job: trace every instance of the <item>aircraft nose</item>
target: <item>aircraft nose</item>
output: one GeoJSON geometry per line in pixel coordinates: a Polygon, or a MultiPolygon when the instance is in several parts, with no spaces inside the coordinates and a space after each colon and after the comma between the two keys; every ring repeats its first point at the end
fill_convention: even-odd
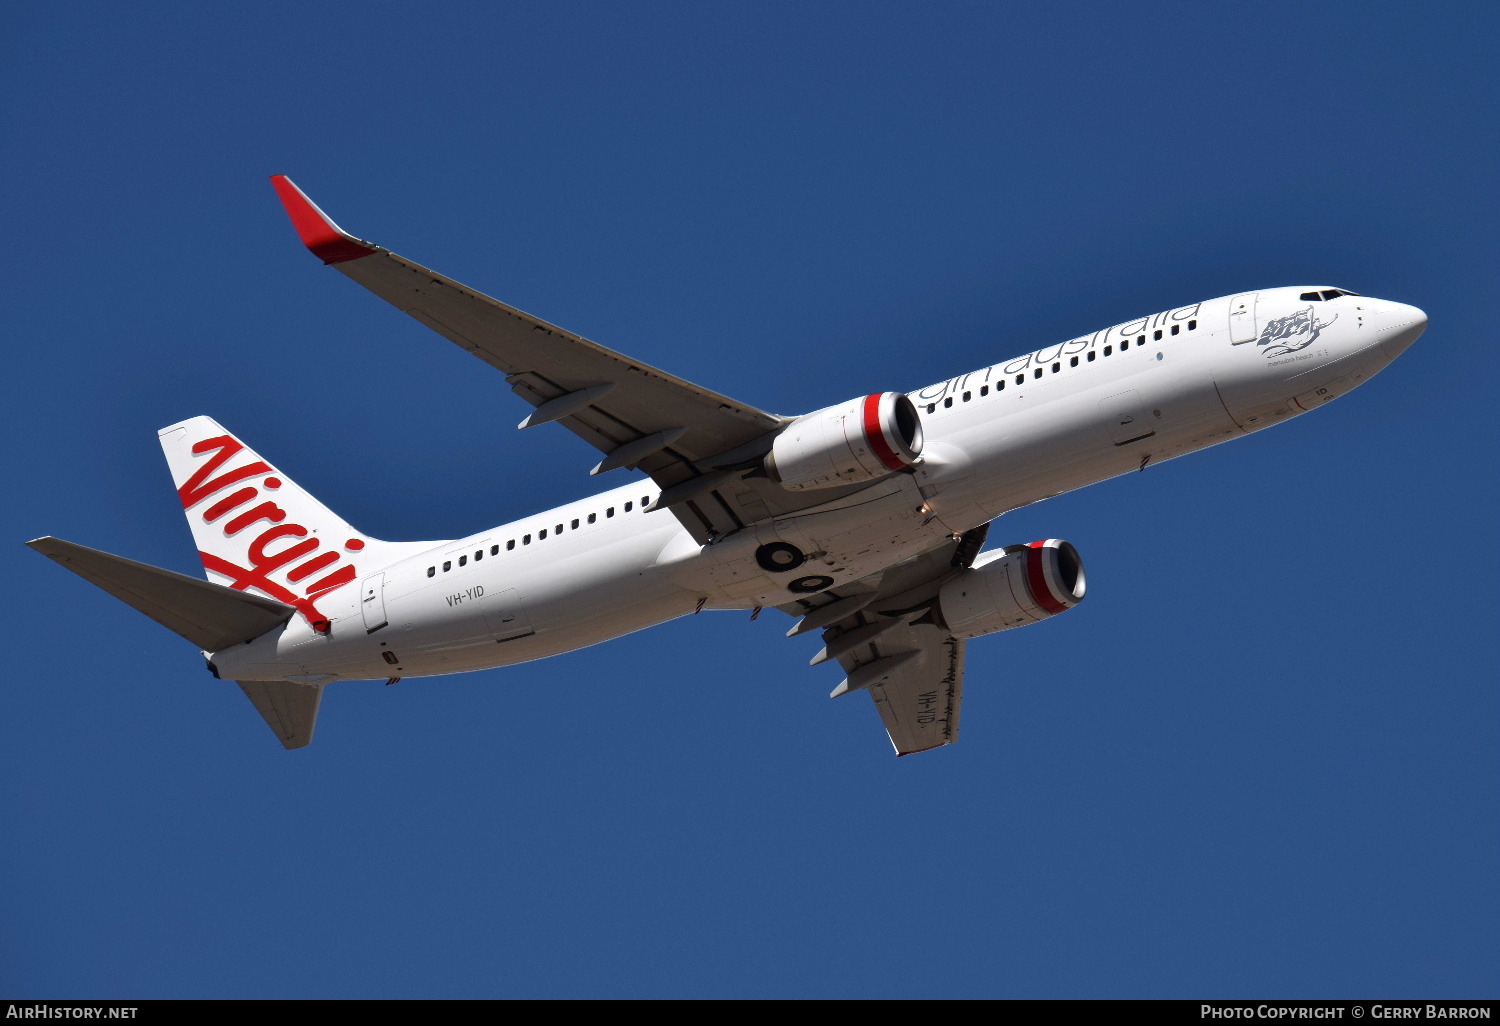
{"type": "Polygon", "coordinates": [[[1427,328],[1428,318],[1424,311],[1414,306],[1397,303],[1390,303],[1387,324],[1382,332],[1381,346],[1389,359],[1394,359],[1407,349],[1427,328]]]}

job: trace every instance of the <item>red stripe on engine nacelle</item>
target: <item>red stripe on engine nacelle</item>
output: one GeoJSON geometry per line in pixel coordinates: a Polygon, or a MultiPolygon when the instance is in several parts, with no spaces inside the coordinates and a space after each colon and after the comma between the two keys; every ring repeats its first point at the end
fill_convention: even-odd
{"type": "Polygon", "coordinates": [[[1035,541],[1029,546],[1027,554],[1027,574],[1028,584],[1033,598],[1041,608],[1050,614],[1065,612],[1070,607],[1056,598],[1047,583],[1043,565],[1045,546],[1045,541],[1035,541]]]}
{"type": "Polygon", "coordinates": [[[904,469],[907,465],[891,447],[885,439],[879,415],[879,406],[884,393],[877,393],[866,397],[863,409],[863,425],[866,439],[875,455],[890,469],[896,471],[904,469]]]}

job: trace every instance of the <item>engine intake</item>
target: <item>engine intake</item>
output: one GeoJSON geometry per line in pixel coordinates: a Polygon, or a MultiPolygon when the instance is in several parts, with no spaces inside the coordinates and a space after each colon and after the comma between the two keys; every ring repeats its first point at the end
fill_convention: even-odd
{"type": "Polygon", "coordinates": [[[921,422],[913,402],[903,393],[885,392],[856,399],[799,417],[778,435],[764,465],[771,478],[792,491],[811,490],[874,481],[910,467],[920,460],[923,441],[921,422]]]}
{"type": "Polygon", "coordinates": [[[1083,600],[1087,586],[1082,560],[1073,544],[1057,538],[980,554],[972,566],[943,583],[934,609],[939,622],[957,637],[972,638],[1037,622],[1068,610],[1083,600]]]}

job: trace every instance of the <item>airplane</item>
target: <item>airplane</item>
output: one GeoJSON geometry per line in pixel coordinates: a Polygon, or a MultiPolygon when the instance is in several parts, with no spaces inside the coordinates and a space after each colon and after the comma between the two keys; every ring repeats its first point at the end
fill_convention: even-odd
{"type": "Polygon", "coordinates": [[[216,678],[236,681],[288,750],[311,743],[324,687],[338,680],[379,680],[484,670],[566,653],[703,610],[775,608],[797,618],[787,636],[820,633],[823,644],[811,663],[837,662],[846,673],[830,697],[869,693],[898,757],[957,741],[969,640],[1047,620],[1076,606],[1087,595],[1084,564],[1075,546],[1058,538],[985,549],[990,523],[1008,511],[1288,421],[1347,393],[1384,368],[1424,332],[1428,317],[1416,307],[1327,286],[1276,287],[1196,302],[1118,324],[909,392],[878,391],[798,416],[774,415],[589,341],[345,232],[283,174],[270,179],[304,245],[325,263],[500,371],[513,392],[532,407],[520,429],[558,423],[600,451],[592,476],[633,469],[648,477],[459,540],[389,543],[358,531],[218,423],[201,415],[161,429],[160,440],[207,577],[188,576],[47,536],[27,544],[193,642],[216,678]]]}

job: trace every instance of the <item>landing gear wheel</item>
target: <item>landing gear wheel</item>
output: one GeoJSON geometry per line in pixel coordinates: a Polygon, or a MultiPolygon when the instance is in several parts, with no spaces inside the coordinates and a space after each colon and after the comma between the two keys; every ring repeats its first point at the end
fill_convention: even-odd
{"type": "Polygon", "coordinates": [[[796,546],[783,542],[773,542],[762,545],[756,550],[755,557],[759,566],[768,572],[777,573],[794,570],[806,562],[806,556],[796,546]]]}
{"type": "Polygon", "coordinates": [[[822,591],[830,587],[835,583],[832,577],[821,575],[815,575],[801,578],[792,582],[787,586],[790,591],[801,593],[812,593],[822,591]]]}

